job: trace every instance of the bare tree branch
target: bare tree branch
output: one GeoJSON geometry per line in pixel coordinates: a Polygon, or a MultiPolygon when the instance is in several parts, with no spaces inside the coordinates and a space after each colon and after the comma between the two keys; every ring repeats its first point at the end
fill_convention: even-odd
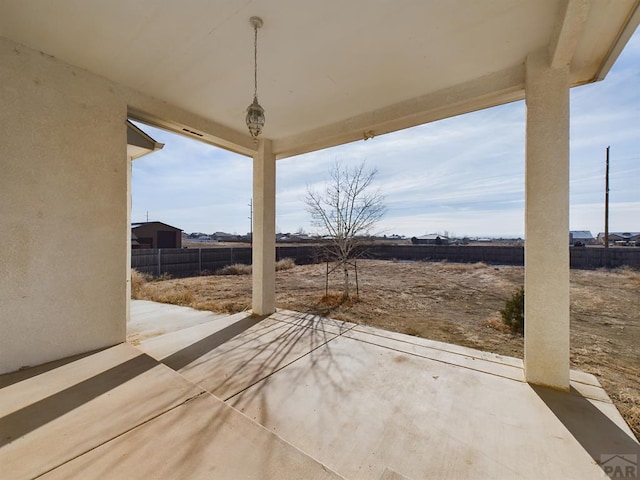
{"type": "Polygon", "coordinates": [[[323,194],[308,188],[305,199],[306,209],[311,215],[312,225],[318,227],[324,236],[328,237],[332,257],[336,259],[344,272],[344,281],[343,298],[349,298],[349,282],[348,269],[350,260],[356,258],[357,247],[363,237],[371,235],[374,228],[381,219],[385,213],[384,198],[379,189],[372,190],[372,185],[378,173],[376,169],[366,170],[364,162],[354,167],[349,168],[336,162],[330,171],[330,180],[323,194]]]}

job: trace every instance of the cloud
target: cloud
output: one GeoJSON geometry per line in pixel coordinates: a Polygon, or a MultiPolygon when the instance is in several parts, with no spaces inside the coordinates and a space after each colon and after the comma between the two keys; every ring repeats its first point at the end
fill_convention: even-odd
{"type": "MultiPolygon", "coordinates": [[[[320,189],[328,177],[329,168],[337,161],[356,164],[366,159],[367,166],[378,169],[378,181],[389,210],[380,227],[387,232],[410,236],[439,231],[446,231],[473,236],[524,236],[525,104],[520,101],[353,143],[277,161],[277,226],[280,231],[310,230],[310,219],[303,202],[307,187],[320,189]]],[[[611,226],[619,230],[640,230],[640,47],[640,33],[635,33],[605,81],[571,89],[570,179],[571,229],[602,230],[604,201],[604,156],[606,146],[611,145],[611,226]]],[[[163,150],[135,161],[133,168],[133,219],[144,219],[147,209],[151,218],[161,220],[189,231],[212,232],[216,230],[244,233],[249,230],[249,203],[252,193],[252,160],[161,130],[141,125],[155,139],[166,144],[163,150]]]]}
{"type": "Polygon", "coordinates": [[[162,150],[134,161],[132,168],[132,219],[136,221],[145,220],[148,212],[151,220],[159,220],[189,231],[212,232],[216,230],[227,230],[245,233],[249,230],[249,221],[241,222],[243,218],[249,216],[249,203],[252,193],[252,163],[250,159],[162,130],[139,124],[141,128],[158,141],[166,144],[162,150]]]}

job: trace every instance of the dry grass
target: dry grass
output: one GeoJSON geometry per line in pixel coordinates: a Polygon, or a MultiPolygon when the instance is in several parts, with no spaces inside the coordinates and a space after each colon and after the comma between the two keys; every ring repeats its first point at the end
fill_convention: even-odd
{"type": "Polygon", "coordinates": [[[241,274],[234,274],[203,276],[192,278],[167,280],[157,279],[150,275],[132,270],[132,299],[147,300],[184,306],[202,310],[224,313],[234,313],[249,310],[251,303],[250,295],[251,291],[249,275],[241,274]],[[233,291],[242,291],[243,294],[240,299],[229,293],[233,291]],[[200,282],[193,282],[197,278],[200,282]],[[225,278],[225,282],[220,281],[225,278]]]}
{"type": "Polygon", "coordinates": [[[131,295],[133,299],[139,299],[143,294],[144,286],[154,278],[149,274],[142,273],[132,268],[131,275],[131,295]]]}
{"type": "MultiPolygon", "coordinates": [[[[324,297],[326,268],[325,264],[298,266],[277,272],[277,307],[313,313],[421,337],[452,343],[519,358],[523,357],[523,337],[510,332],[501,321],[499,312],[513,292],[525,283],[523,267],[441,262],[400,262],[367,260],[358,263],[360,297],[344,303],[341,298],[342,275],[339,271],[329,277],[330,293],[324,297]]],[[[577,270],[571,271],[571,367],[595,374],[637,436],[640,437],[640,312],[638,306],[639,270],[623,269],[589,271],[577,270]]],[[[191,307],[219,312],[233,312],[249,309],[251,304],[251,279],[249,275],[214,276],[155,282],[143,281],[132,290],[141,298],[159,301],[171,299],[171,291],[182,301],[190,300],[189,291],[193,296],[191,307]]]]}
{"type": "Polygon", "coordinates": [[[239,264],[233,264],[224,267],[216,271],[216,275],[249,275],[252,273],[252,269],[251,265],[239,264]]]}
{"type": "Polygon", "coordinates": [[[230,314],[249,310],[250,305],[246,302],[230,300],[222,301],[209,300],[207,301],[193,301],[190,306],[198,310],[203,310],[230,314]]]}
{"type": "Polygon", "coordinates": [[[476,270],[486,269],[487,265],[483,262],[471,263],[451,263],[445,260],[446,261],[436,262],[442,270],[445,270],[451,272],[468,272],[476,270]]]}
{"type": "Polygon", "coordinates": [[[483,322],[482,325],[495,330],[502,333],[512,333],[512,329],[509,325],[505,324],[505,323],[500,314],[490,317],[483,322]]]}
{"type": "Polygon", "coordinates": [[[196,300],[196,294],[186,285],[180,285],[175,288],[167,289],[157,287],[170,279],[170,276],[166,275],[156,278],[149,274],[139,272],[132,268],[131,279],[131,295],[133,299],[142,299],[183,306],[192,306],[196,300]]]}
{"type": "Polygon", "coordinates": [[[175,291],[165,292],[157,297],[155,301],[171,304],[183,306],[192,306],[195,300],[195,296],[193,292],[187,288],[183,288],[175,291]]]}
{"type": "Polygon", "coordinates": [[[317,305],[325,306],[329,309],[335,309],[339,307],[343,307],[347,308],[352,306],[359,302],[359,297],[353,295],[345,299],[342,293],[327,293],[329,294],[322,295],[319,300],[317,305]]]}

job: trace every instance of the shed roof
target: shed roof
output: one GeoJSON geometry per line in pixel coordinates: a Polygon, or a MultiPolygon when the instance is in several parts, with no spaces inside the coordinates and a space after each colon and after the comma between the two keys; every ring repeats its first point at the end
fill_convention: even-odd
{"type": "Polygon", "coordinates": [[[591,232],[589,231],[571,231],[570,233],[573,237],[575,239],[592,239],[594,238],[591,232]]]}
{"type": "MultiPolygon", "coordinates": [[[[609,232],[609,236],[617,236],[623,238],[631,238],[640,236],[640,232],[609,232]]],[[[605,234],[603,233],[605,232],[600,232],[599,234],[598,232],[598,237],[603,238],[605,234]]]]}
{"type": "Polygon", "coordinates": [[[421,240],[435,240],[439,238],[442,239],[448,239],[448,237],[444,235],[434,234],[428,234],[418,237],[417,238],[421,240]]]}
{"type": "Polygon", "coordinates": [[[161,225],[168,228],[180,231],[182,232],[183,230],[173,226],[167,224],[163,222],[155,221],[152,221],[148,222],[140,222],[132,223],[130,228],[135,229],[143,226],[154,225],[161,225]]]}

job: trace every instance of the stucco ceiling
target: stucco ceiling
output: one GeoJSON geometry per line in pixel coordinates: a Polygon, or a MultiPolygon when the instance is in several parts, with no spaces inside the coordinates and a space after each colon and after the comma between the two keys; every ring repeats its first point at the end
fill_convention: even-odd
{"type": "Polygon", "coordinates": [[[248,18],[254,14],[263,18],[264,26],[259,32],[259,100],[266,111],[265,137],[274,140],[274,149],[281,157],[362,138],[368,131],[376,135],[468,111],[523,98],[524,61],[529,53],[546,47],[555,61],[570,63],[572,83],[576,85],[602,79],[639,22],[639,0],[333,0],[312,1],[296,0],[241,1],[237,0],[192,0],[183,2],[152,0],[0,0],[0,35],[14,40],[245,134],[244,115],[253,93],[253,33],[248,18]]]}

